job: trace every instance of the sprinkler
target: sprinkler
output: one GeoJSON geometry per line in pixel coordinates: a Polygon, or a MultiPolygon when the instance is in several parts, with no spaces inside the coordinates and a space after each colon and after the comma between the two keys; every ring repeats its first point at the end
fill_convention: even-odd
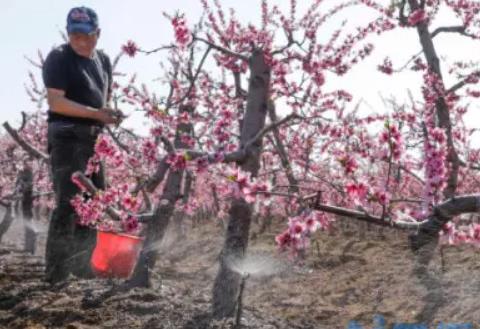
{"type": "Polygon", "coordinates": [[[246,282],[250,275],[248,272],[244,272],[241,277],[241,281],[237,301],[237,311],[236,315],[235,328],[239,329],[241,325],[241,319],[243,308],[243,303],[242,305],[243,298],[243,294],[246,282]]]}

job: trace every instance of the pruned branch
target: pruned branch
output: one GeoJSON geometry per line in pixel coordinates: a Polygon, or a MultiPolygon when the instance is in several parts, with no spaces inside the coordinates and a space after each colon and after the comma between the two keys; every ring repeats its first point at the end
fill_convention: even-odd
{"type": "Polygon", "coordinates": [[[302,201],[310,203],[310,208],[337,215],[369,222],[372,223],[383,226],[393,226],[393,223],[391,221],[382,219],[381,217],[374,216],[367,213],[351,209],[323,204],[316,202],[317,197],[318,193],[314,193],[316,194],[309,195],[302,199],[302,201]]]}
{"type": "MultiPolygon", "coordinates": [[[[75,177],[88,192],[92,195],[94,195],[98,193],[98,189],[97,188],[89,178],[85,176],[82,172],[78,171],[74,173],[75,177]]],[[[114,220],[116,221],[120,221],[121,219],[120,215],[117,209],[114,208],[110,206],[109,205],[106,209],[106,214],[114,220]]]]}
{"type": "MultiPolygon", "coordinates": [[[[399,221],[392,221],[387,218],[384,220],[379,217],[370,215],[366,213],[350,209],[322,204],[318,202],[318,193],[314,193],[316,194],[308,195],[301,200],[309,203],[312,209],[320,210],[325,212],[360,220],[383,226],[388,226],[403,229],[417,229],[426,224],[430,220],[426,220],[419,222],[415,222],[413,217],[411,222],[399,221]]],[[[443,224],[451,220],[455,217],[467,213],[476,213],[480,212],[480,195],[468,195],[452,198],[434,207],[429,219],[433,218],[443,224]]]]}
{"type": "MultiPolygon", "coordinates": [[[[92,181],[81,172],[77,171],[74,174],[76,178],[81,184],[89,193],[93,195],[99,192],[95,186],[92,181]]],[[[121,217],[118,210],[113,207],[108,206],[105,212],[110,218],[116,221],[121,221],[121,217]]],[[[153,211],[150,209],[145,212],[134,215],[140,222],[144,222],[153,215],[153,211]]]]}

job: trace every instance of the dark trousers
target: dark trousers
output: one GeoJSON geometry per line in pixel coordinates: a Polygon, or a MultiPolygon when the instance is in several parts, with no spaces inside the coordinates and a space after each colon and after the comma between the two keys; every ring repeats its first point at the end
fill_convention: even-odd
{"type": "MultiPolygon", "coordinates": [[[[72,198],[79,192],[79,188],[72,182],[71,175],[77,171],[85,172],[88,161],[94,153],[94,146],[101,128],[94,126],[55,121],[48,124],[48,150],[50,157],[51,172],[56,201],[56,207],[53,211],[49,226],[46,249],[46,280],[53,283],[61,281],[67,277],[70,272],[81,277],[92,277],[89,261],[96,242],[96,230],[77,224],[77,216],[70,202],[72,198]]],[[[104,188],[105,183],[102,169],[98,174],[94,174],[90,177],[95,185],[99,188],[104,188]]]]}

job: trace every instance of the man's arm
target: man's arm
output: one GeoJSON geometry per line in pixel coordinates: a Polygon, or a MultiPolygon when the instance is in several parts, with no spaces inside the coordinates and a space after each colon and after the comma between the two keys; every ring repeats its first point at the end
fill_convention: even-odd
{"type": "Polygon", "coordinates": [[[47,100],[51,111],[63,115],[73,117],[93,119],[101,122],[105,124],[110,124],[112,123],[117,124],[121,122],[123,118],[122,117],[121,112],[108,108],[98,109],[83,105],[65,98],[65,91],[59,89],[47,88],[47,100]]]}

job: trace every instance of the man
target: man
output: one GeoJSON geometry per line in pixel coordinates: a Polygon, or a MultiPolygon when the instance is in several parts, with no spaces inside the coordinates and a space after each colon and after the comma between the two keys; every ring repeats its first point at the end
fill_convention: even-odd
{"type": "MultiPolygon", "coordinates": [[[[93,155],[96,139],[104,124],[119,124],[123,117],[122,112],[106,107],[111,94],[112,76],[112,69],[109,57],[102,52],[95,49],[100,33],[97,15],[91,8],[79,7],[70,10],[67,17],[67,29],[69,42],[51,51],[45,61],[43,68],[43,79],[46,87],[49,107],[48,120],[48,150],[50,157],[53,184],[56,197],[56,208],[52,215],[48,233],[46,253],[46,280],[53,284],[65,280],[71,272],[80,277],[92,277],[89,260],[96,241],[95,231],[77,224],[75,212],[70,203],[72,197],[80,191],[70,178],[75,171],[85,171],[89,158],[93,155]]],[[[99,173],[91,177],[93,182],[100,188],[104,187],[103,175],[99,173]]]]}

